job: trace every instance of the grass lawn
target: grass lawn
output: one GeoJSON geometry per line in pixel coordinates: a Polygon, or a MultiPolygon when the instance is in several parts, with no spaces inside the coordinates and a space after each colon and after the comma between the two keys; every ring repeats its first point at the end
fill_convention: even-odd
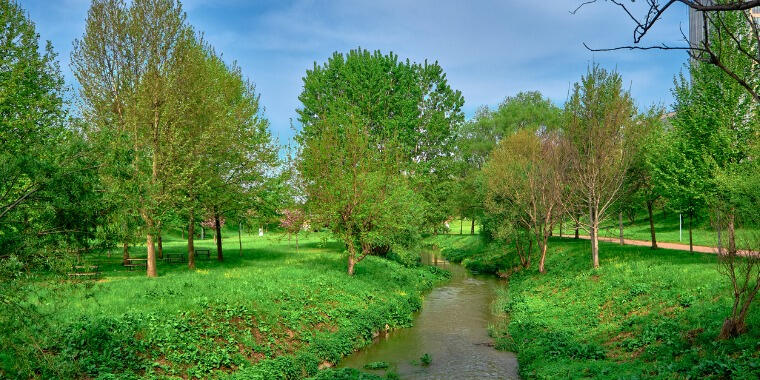
{"type": "MultiPolygon", "coordinates": [[[[672,212],[665,214],[657,211],[653,216],[655,223],[656,238],[658,242],[664,242],[689,244],[688,216],[683,215],[682,231],[679,235],[679,214],[672,212]]],[[[710,224],[709,216],[695,216],[692,229],[694,245],[711,246],[717,246],[717,233],[710,224]]],[[[635,216],[633,224],[625,215],[623,221],[624,238],[629,239],[650,241],[651,237],[648,217],[645,211],[635,216]]],[[[600,226],[600,236],[618,238],[619,234],[618,215],[614,214],[600,226]]],[[[566,221],[563,228],[563,236],[574,234],[572,222],[566,221]]],[[[757,228],[745,229],[739,228],[737,232],[738,236],[747,231],[757,231],[757,228]]],[[[559,235],[559,227],[555,225],[554,234],[559,235]]],[[[589,235],[581,228],[580,233],[584,235],[589,235]]]]}
{"type": "MultiPolygon", "coordinates": [[[[747,320],[749,331],[741,337],[726,341],[716,340],[722,324],[730,309],[731,297],[726,279],[717,272],[716,256],[668,250],[652,251],[648,248],[600,243],[601,269],[591,270],[588,241],[552,239],[547,258],[547,274],[539,275],[534,268],[514,274],[494,305],[494,312],[507,314],[510,322],[504,327],[495,326],[492,332],[499,348],[517,352],[523,378],[737,378],[756,379],[760,374],[760,305],[755,304],[747,320]]],[[[489,267],[509,259],[496,257],[497,249],[489,248],[476,237],[454,237],[440,236],[435,238],[439,246],[471,266],[489,267]]]]}
{"type": "MultiPolygon", "coordinates": [[[[341,357],[370,342],[376,331],[410,325],[414,311],[420,308],[422,294],[447,276],[433,267],[407,268],[385,259],[370,256],[357,265],[354,278],[347,276],[341,245],[318,233],[301,238],[299,250],[282,235],[244,236],[242,257],[238,257],[237,234],[225,239],[225,261],[216,262],[213,240],[196,241],[196,248],[211,248],[212,260],[197,260],[197,270],[189,271],[185,263],[158,263],[159,278],[147,279],[143,270],[130,272],[121,267],[118,254],[110,259],[103,255],[85,258],[89,262],[101,262],[103,280],[74,282],[60,279],[41,281],[32,285],[38,297],[36,301],[47,323],[34,324],[31,331],[45,355],[45,361],[34,363],[34,372],[44,378],[225,377],[270,379],[301,378],[317,374],[318,367],[336,363],[341,357]]],[[[22,362],[0,347],[0,374],[12,375],[22,362]]],[[[179,239],[164,239],[164,252],[186,252],[185,243],[179,239]]],[[[143,248],[132,252],[138,256],[145,253],[143,248]]]]}

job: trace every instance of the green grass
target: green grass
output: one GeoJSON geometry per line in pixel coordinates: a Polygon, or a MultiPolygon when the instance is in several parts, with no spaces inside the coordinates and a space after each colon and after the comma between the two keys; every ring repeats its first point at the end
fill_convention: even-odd
{"type": "MultiPolygon", "coordinates": [[[[653,216],[657,242],[663,242],[689,244],[688,216],[683,215],[682,231],[679,235],[679,214],[672,212],[665,214],[656,211],[653,216]]],[[[711,246],[717,246],[717,232],[710,224],[709,215],[697,215],[693,221],[692,232],[694,245],[711,246]]],[[[629,239],[650,241],[651,237],[648,217],[645,210],[636,215],[632,223],[625,215],[623,221],[624,238],[629,239]]],[[[619,237],[618,215],[614,213],[600,226],[600,236],[615,238],[619,237]]],[[[566,220],[563,229],[563,236],[570,236],[574,234],[573,223],[566,220]]],[[[750,231],[757,231],[757,228],[740,229],[737,229],[737,236],[750,231]]],[[[555,226],[554,234],[559,235],[559,226],[555,226]]],[[[581,229],[580,234],[589,235],[581,229]]]]}
{"type": "MultiPolygon", "coordinates": [[[[718,273],[715,256],[668,250],[653,251],[646,247],[622,246],[611,243],[600,243],[601,269],[591,270],[588,240],[551,239],[547,260],[547,274],[539,275],[534,268],[511,275],[508,287],[501,291],[494,305],[494,312],[508,315],[509,323],[504,327],[496,326],[492,332],[499,348],[517,352],[522,378],[741,378],[754,379],[760,377],[760,306],[754,304],[747,321],[750,330],[741,337],[726,341],[716,339],[723,321],[730,309],[732,298],[725,278],[718,273]]],[[[456,239],[436,237],[444,252],[453,251],[464,257],[462,261],[488,259],[481,251],[487,246],[478,237],[463,237],[456,239]]]]}
{"type": "MultiPolygon", "coordinates": [[[[341,245],[318,233],[302,239],[297,253],[294,242],[275,234],[244,237],[242,257],[238,257],[237,234],[225,238],[225,261],[216,262],[213,248],[212,260],[199,260],[195,271],[188,270],[185,263],[159,263],[159,278],[147,279],[143,271],[128,272],[121,268],[119,254],[109,258],[105,255],[85,257],[84,262],[100,262],[104,275],[101,281],[46,280],[33,284],[37,305],[50,323],[36,325],[18,334],[31,333],[38,338],[46,359],[33,364],[35,373],[41,378],[60,377],[111,378],[220,377],[274,379],[281,378],[301,378],[317,374],[319,364],[335,363],[343,356],[370,342],[375,332],[385,328],[410,326],[414,312],[420,308],[422,294],[444,278],[446,274],[429,268],[408,268],[385,259],[370,256],[357,265],[355,277],[348,277],[341,245]]],[[[12,352],[0,347],[0,374],[13,375],[19,362],[12,352]]],[[[186,252],[185,243],[177,239],[166,238],[164,252],[186,252]]],[[[195,242],[198,248],[212,248],[213,239],[195,242]]],[[[135,255],[143,255],[143,248],[132,250],[135,255]]]]}

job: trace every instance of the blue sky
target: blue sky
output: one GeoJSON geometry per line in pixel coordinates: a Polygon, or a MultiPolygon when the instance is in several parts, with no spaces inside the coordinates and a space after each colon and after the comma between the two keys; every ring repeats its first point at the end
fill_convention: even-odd
{"type": "MultiPolygon", "coordinates": [[[[631,43],[633,24],[612,4],[605,2],[587,7],[575,15],[569,14],[582,0],[407,1],[323,0],[258,1],[254,0],[185,0],[183,4],[189,21],[229,61],[237,61],[245,73],[256,85],[274,134],[284,143],[293,135],[289,119],[295,120],[303,74],[315,62],[322,63],[335,51],[345,52],[358,46],[372,50],[390,51],[415,61],[438,61],[445,71],[452,86],[462,91],[466,101],[465,112],[469,116],[481,105],[496,105],[505,97],[526,90],[539,90],[560,106],[566,99],[569,87],[578,80],[592,62],[620,72],[641,108],[656,102],[670,106],[673,78],[682,68],[687,58],[684,51],[661,51],[592,53],[582,46],[583,41],[594,47],[608,47],[631,43]]],[[[82,36],[89,0],[20,0],[21,6],[27,10],[43,40],[51,40],[57,53],[68,85],[77,88],[69,67],[69,56],[73,40],[82,36]]],[[[686,7],[676,6],[643,43],[684,45],[679,28],[688,31],[686,7]]]]}

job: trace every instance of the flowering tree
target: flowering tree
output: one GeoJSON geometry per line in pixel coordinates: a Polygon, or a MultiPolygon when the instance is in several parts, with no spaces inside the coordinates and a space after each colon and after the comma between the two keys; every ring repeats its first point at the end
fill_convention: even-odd
{"type": "Polygon", "coordinates": [[[296,248],[298,251],[298,234],[303,228],[305,222],[305,218],[303,212],[298,209],[284,209],[281,214],[280,222],[280,226],[286,230],[288,234],[288,239],[290,240],[291,235],[295,235],[296,248]]]}

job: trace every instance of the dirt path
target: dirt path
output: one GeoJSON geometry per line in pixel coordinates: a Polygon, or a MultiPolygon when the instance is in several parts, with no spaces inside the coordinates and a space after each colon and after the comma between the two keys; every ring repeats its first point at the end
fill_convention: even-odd
{"type": "MultiPolygon", "coordinates": [[[[684,244],[676,243],[658,242],[657,244],[658,248],[689,251],[689,244],[684,244]]],[[[718,250],[716,247],[702,246],[694,245],[693,248],[694,252],[717,254],[718,250]]],[[[626,239],[623,240],[626,245],[642,246],[651,247],[651,241],[626,239]]],[[[600,241],[619,243],[619,238],[603,237],[599,237],[600,241]]],[[[581,239],[589,240],[591,238],[586,235],[579,235],[581,239]]],[[[574,238],[571,236],[562,236],[562,238],[574,238]]]]}

